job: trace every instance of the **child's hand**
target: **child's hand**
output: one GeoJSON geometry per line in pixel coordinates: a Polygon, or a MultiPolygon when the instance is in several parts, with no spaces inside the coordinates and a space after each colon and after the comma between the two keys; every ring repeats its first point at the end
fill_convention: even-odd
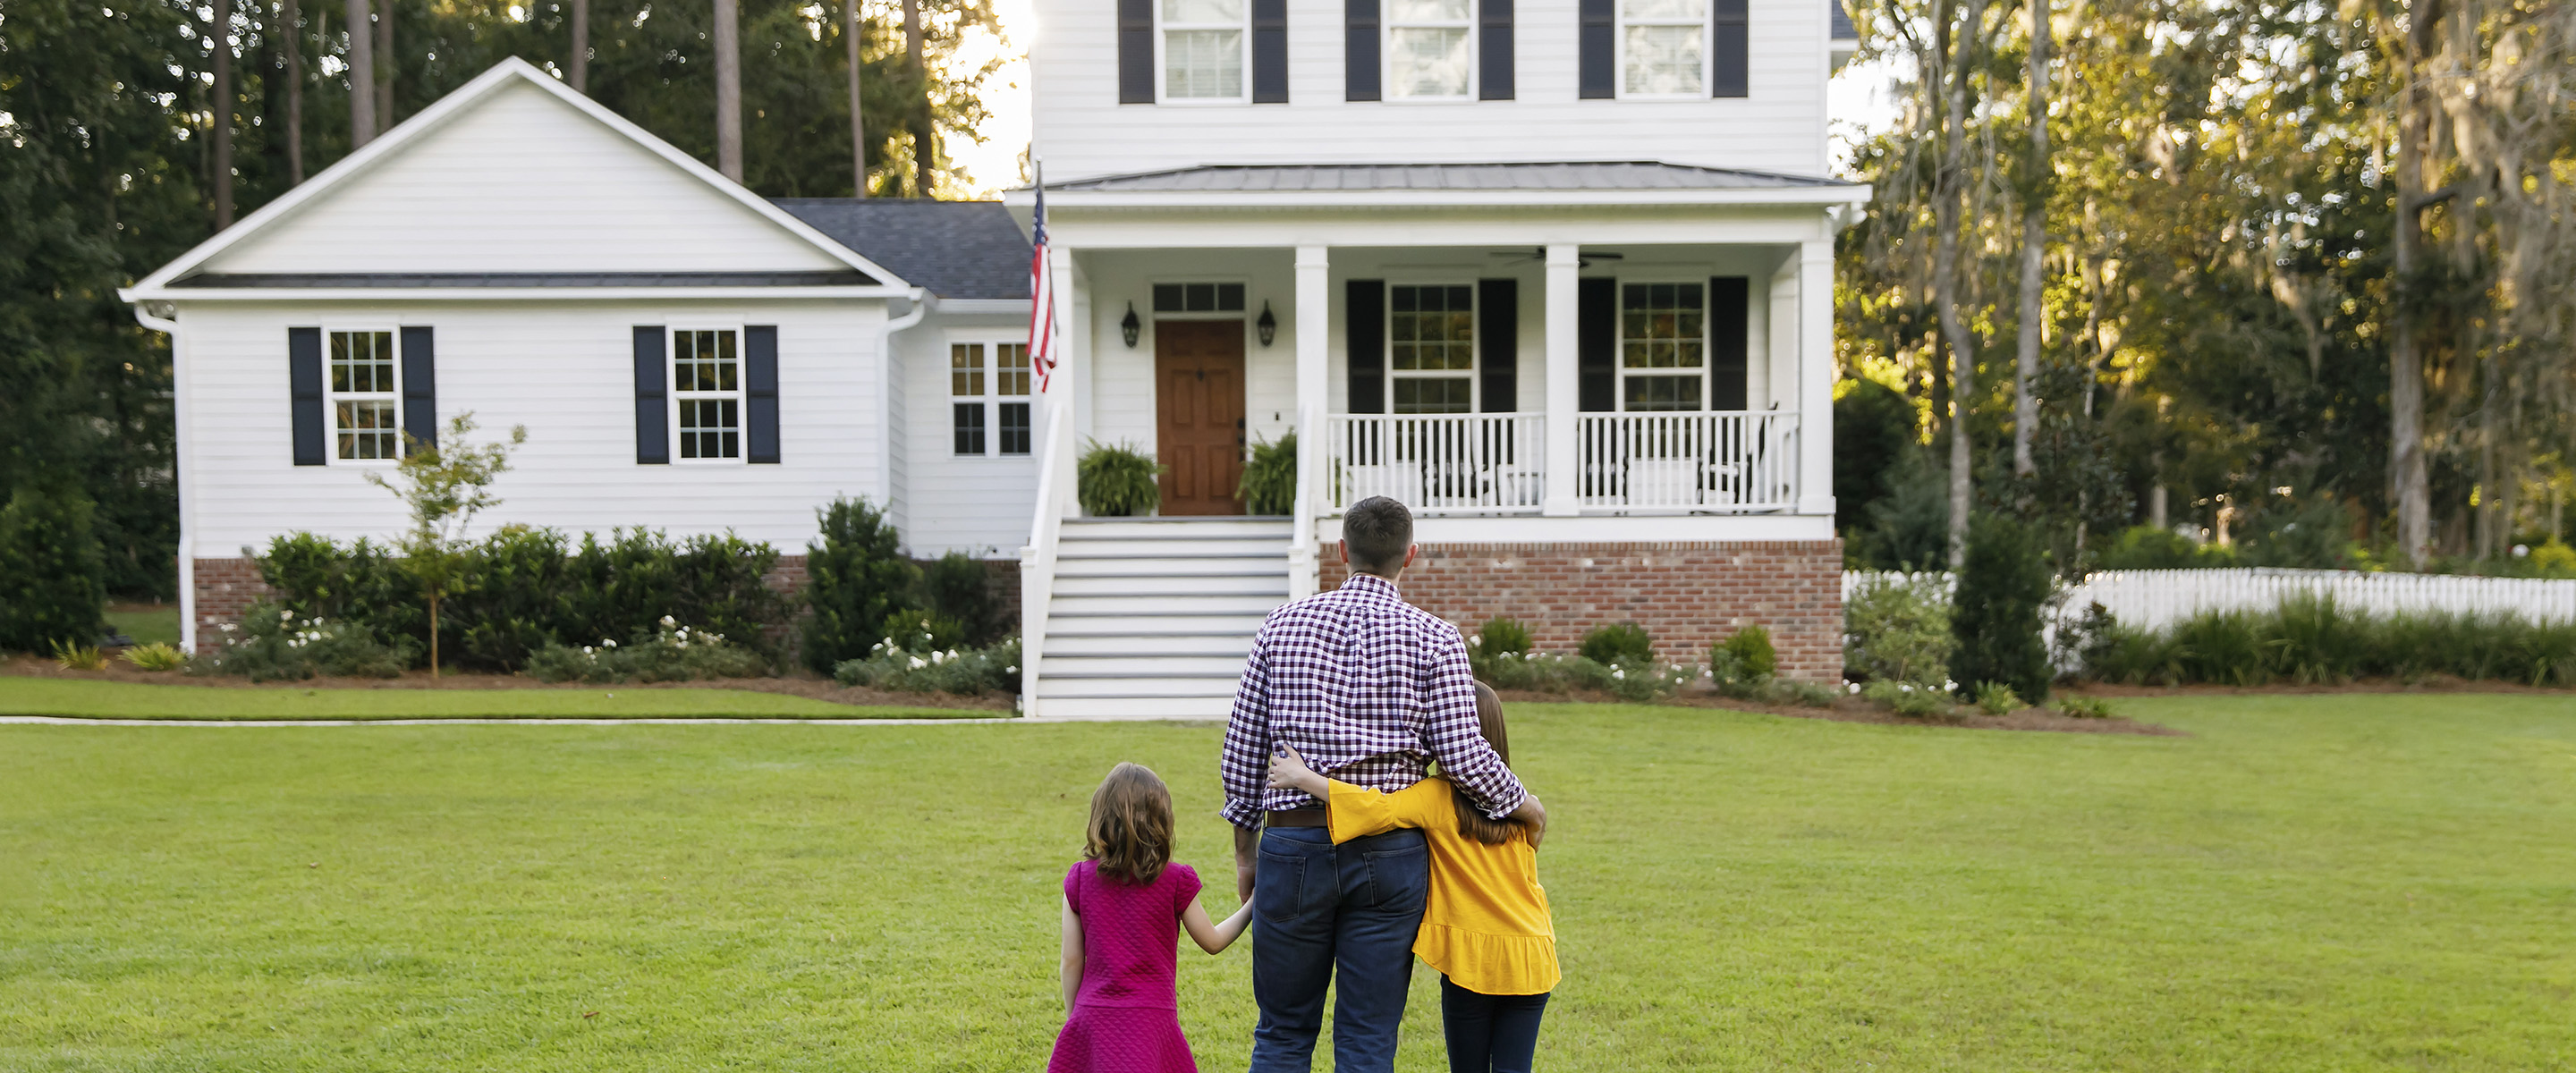
{"type": "Polygon", "coordinates": [[[1276,749],[1270,761],[1268,776],[1268,787],[1276,789],[1298,789],[1320,798],[1326,796],[1328,792],[1325,781],[1307,765],[1302,756],[1291,746],[1283,742],[1276,749]]]}

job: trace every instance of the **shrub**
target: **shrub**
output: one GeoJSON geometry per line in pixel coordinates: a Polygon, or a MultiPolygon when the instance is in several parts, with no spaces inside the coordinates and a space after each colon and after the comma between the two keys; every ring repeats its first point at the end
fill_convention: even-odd
{"type": "Polygon", "coordinates": [[[928,610],[959,627],[963,644],[978,646],[988,645],[999,639],[1009,618],[993,590],[992,574],[987,565],[954,550],[932,564],[924,573],[928,610]]]}
{"type": "Polygon", "coordinates": [[[535,652],[558,643],[564,628],[571,558],[565,537],[555,531],[506,525],[486,540],[462,551],[458,577],[446,598],[439,624],[445,651],[457,654],[461,664],[508,671],[521,670],[535,652]]]}
{"type": "Polygon", "coordinates": [[[1152,513],[1159,505],[1159,477],[1164,470],[1151,457],[1132,447],[1104,445],[1095,442],[1080,457],[1077,464],[1077,499],[1086,514],[1104,517],[1140,516],[1152,513]]]}
{"type": "Polygon", "coordinates": [[[2310,683],[2338,682],[2366,676],[2388,676],[2411,681],[2434,675],[2543,684],[2576,685],[2576,622],[2534,622],[2515,615],[2435,612],[2380,616],[2346,610],[2325,597],[2293,596],[2267,611],[2205,611],[2160,630],[2117,628],[2085,658],[2084,676],[2104,681],[2257,685],[2283,678],[2310,683]]]}
{"type": "Polygon", "coordinates": [[[2100,564],[2104,570],[2138,570],[2187,568],[2203,564],[2197,561],[2198,546],[2191,540],[2177,533],[2151,525],[2137,525],[2122,531],[2101,557],[2100,564]]]}
{"type": "Polygon", "coordinates": [[[1529,628],[1518,620],[1503,616],[1497,616],[1486,621],[1475,638],[1471,639],[1471,649],[1489,656],[1529,654],[1535,641],[1529,628]]]}
{"type": "Polygon", "coordinates": [[[278,594],[280,603],[304,616],[361,625],[379,637],[417,637],[426,634],[426,610],[419,591],[402,572],[389,550],[362,537],[346,548],[325,537],[300,532],[273,537],[266,551],[253,557],[266,585],[278,594]]]}
{"type": "Polygon", "coordinates": [[[1998,682],[1983,682],[1976,687],[1975,704],[1987,714],[1993,716],[2003,716],[2024,707],[2023,701],[2008,684],[1998,682]]]}
{"type": "Polygon", "coordinates": [[[2043,612],[2054,593],[2054,576],[2036,533],[2020,521],[1988,514],[1973,520],[1964,565],[1959,574],[1951,626],[1959,644],[1951,656],[1951,677],[1961,683],[2000,682],[2018,695],[2034,701],[2045,699],[2054,674],[2043,637],[2043,612]]]}
{"type": "Polygon", "coordinates": [[[1946,715],[1952,710],[1953,700],[1950,690],[1943,686],[1925,686],[1911,682],[1883,679],[1863,684],[1861,695],[1866,699],[1879,704],[1898,714],[1919,717],[1946,715]]]}
{"type": "Polygon", "coordinates": [[[1245,503],[1247,513],[1254,515],[1285,515],[1293,510],[1297,477],[1297,453],[1295,432],[1291,431],[1274,442],[1255,444],[1239,483],[1236,496],[1245,503]]]}
{"type": "Polygon", "coordinates": [[[879,644],[871,646],[871,653],[886,647],[917,652],[953,649],[966,644],[965,629],[954,620],[922,610],[906,610],[888,616],[884,623],[885,636],[881,638],[879,644]]]}
{"type": "Polygon", "coordinates": [[[2528,563],[2533,571],[2541,575],[2563,577],[2576,573],[2576,547],[2572,547],[2553,536],[2545,542],[2532,548],[2528,563]]]}
{"type": "Polygon", "coordinates": [[[684,681],[753,676],[767,672],[768,662],[761,654],[718,633],[691,629],[667,615],[653,633],[639,635],[623,646],[605,638],[599,645],[570,646],[552,645],[532,655],[528,673],[546,682],[578,681],[596,683],[684,681]]]}
{"type": "Polygon", "coordinates": [[[1847,559],[1860,568],[1913,570],[1942,562],[1946,554],[1949,511],[1945,467],[1933,461],[1927,452],[1919,447],[1899,453],[1894,469],[1885,479],[1886,493],[1860,513],[1863,519],[1855,531],[1847,534],[1847,559]]]}
{"type": "Polygon", "coordinates": [[[1579,655],[1602,665],[1616,665],[1624,663],[1647,664],[1653,661],[1651,637],[1643,627],[1634,623],[1597,626],[1582,638],[1579,648],[1579,655]]]}
{"type": "Polygon", "coordinates": [[[62,669],[82,671],[99,671],[107,669],[109,658],[100,646],[80,644],[58,640],[52,644],[52,653],[56,665],[62,669]]]}
{"type": "Polygon", "coordinates": [[[1837,699],[1837,694],[1832,688],[1814,682],[1774,679],[1765,688],[1764,695],[1760,698],[1769,703],[1782,703],[1813,707],[1832,707],[1837,699]]]}
{"type": "Polygon", "coordinates": [[[185,666],[188,657],[177,648],[166,643],[155,643],[127,648],[120,657],[130,665],[147,672],[163,672],[177,670],[185,666]]]}
{"type": "Polygon", "coordinates": [[[1717,665],[1721,651],[1747,678],[1766,678],[1775,674],[1777,669],[1776,651],[1766,628],[1758,624],[1749,624],[1712,646],[1711,666],[1717,665]]]}
{"type": "Polygon", "coordinates": [[[2113,714],[2109,702],[2103,698],[2070,696],[2061,696],[2056,702],[2056,708],[2061,714],[2076,718],[2109,718],[2113,714]]]}
{"type": "Polygon", "coordinates": [[[75,494],[51,494],[31,488],[20,488],[0,510],[0,648],[42,653],[58,642],[80,645],[95,644],[104,634],[105,566],[95,529],[95,508],[88,498],[75,494]]]}
{"type": "Polygon", "coordinates": [[[309,679],[318,675],[393,678],[413,663],[417,651],[412,640],[403,637],[387,644],[361,623],[318,616],[299,616],[294,609],[262,601],[251,606],[242,625],[224,624],[225,645],[207,658],[190,661],[191,671],[237,675],[260,681],[309,679]]]}
{"type": "Polygon", "coordinates": [[[1874,380],[1854,379],[1836,383],[1833,404],[1833,477],[1838,529],[1850,535],[1864,523],[1868,509],[1891,489],[1900,458],[1919,449],[1918,429],[1919,415],[1911,398],[1874,380]]]}
{"type": "Polygon", "coordinates": [[[1019,664],[1021,649],[1018,638],[980,649],[913,647],[883,641],[866,657],[844,661],[834,668],[833,677],[842,684],[909,692],[940,692],[961,695],[974,695],[989,692],[1017,692],[1021,683],[1019,664]]]}
{"type": "Polygon", "coordinates": [[[920,569],[900,554],[900,535],[866,499],[839,499],[817,511],[820,541],[808,544],[806,600],[812,611],[804,624],[802,656],[808,667],[825,674],[839,662],[859,655],[883,638],[886,616],[917,606],[912,594],[919,581],[920,569]]]}
{"type": "Polygon", "coordinates": [[[2178,650],[2176,656],[2186,680],[2249,686],[2269,681],[2270,673],[2264,653],[2264,642],[2257,616],[2249,611],[2203,612],[2179,623],[2173,634],[2178,650]]]}
{"type": "Polygon", "coordinates": [[[1951,626],[1949,598],[1938,575],[1927,574],[1898,577],[1876,577],[1863,580],[1846,606],[1846,672],[1868,679],[1935,687],[1946,678],[1955,641],[1951,626]]]}

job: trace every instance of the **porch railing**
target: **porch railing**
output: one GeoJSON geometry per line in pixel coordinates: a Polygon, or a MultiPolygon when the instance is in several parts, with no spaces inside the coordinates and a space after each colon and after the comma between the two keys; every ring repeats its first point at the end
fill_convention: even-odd
{"type": "Polygon", "coordinates": [[[1579,470],[1577,495],[1581,508],[1714,512],[1762,512],[1794,509],[1797,498],[1798,414],[1767,412],[1586,414],[1577,425],[1579,470]]]}
{"type": "Polygon", "coordinates": [[[1544,414],[1513,414],[1395,415],[1335,414],[1326,418],[1327,501],[1336,511],[1369,496],[1384,495],[1403,501],[1418,514],[1488,514],[1537,513],[1544,498],[1544,414]]]}

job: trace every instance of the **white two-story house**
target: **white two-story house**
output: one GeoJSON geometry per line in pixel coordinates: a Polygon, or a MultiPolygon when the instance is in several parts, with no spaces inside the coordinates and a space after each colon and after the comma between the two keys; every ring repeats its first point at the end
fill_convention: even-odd
{"type": "Polygon", "coordinates": [[[739,532],[797,557],[832,497],[861,495],[884,506],[916,556],[958,551],[1019,566],[1028,712],[1038,717],[1220,715],[1263,612],[1340,578],[1334,516],[1357,497],[1391,494],[1415,508],[1425,555],[1404,580],[1408,597],[1470,629],[1498,614],[1523,620],[1552,651],[1599,624],[1638,621],[1676,658],[1751,622],[1773,631],[1787,673],[1824,680],[1839,673],[1838,546],[1830,523],[1831,241],[1866,189],[1827,178],[1825,79],[1853,42],[1828,0],[1048,0],[1031,54],[1062,367],[1038,391],[1028,357],[1031,190],[997,204],[759,198],[525,63],[508,61],[125,292],[144,324],[171,334],[177,365],[184,621],[196,644],[259,592],[248,554],[282,532],[387,537],[402,525],[400,506],[365,476],[455,413],[530,431],[486,524],[739,532]],[[1137,446],[1165,465],[1160,514],[1143,520],[1080,517],[1075,461],[1091,442],[1137,446]],[[1299,489],[1288,517],[1247,518],[1235,491],[1248,449],[1296,433],[1299,489]]]}

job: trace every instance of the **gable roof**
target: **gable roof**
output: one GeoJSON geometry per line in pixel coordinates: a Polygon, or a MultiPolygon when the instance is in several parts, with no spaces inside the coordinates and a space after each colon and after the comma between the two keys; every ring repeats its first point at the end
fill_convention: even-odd
{"type": "MultiPolygon", "coordinates": [[[[691,272],[736,277],[711,286],[762,286],[752,269],[793,274],[804,287],[807,273],[829,273],[839,287],[907,288],[901,277],[833,240],[693,158],[516,57],[508,58],[301,185],[177,258],[122,293],[129,300],[176,297],[172,285],[198,276],[185,294],[202,298],[229,287],[346,289],[386,287],[391,276],[411,276],[437,282],[408,284],[446,289],[470,278],[477,287],[583,286],[552,280],[566,265],[414,263],[421,258],[395,257],[382,264],[279,264],[297,259],[272,247],[276,241],[318,246],[295,226],[306,221],[365,224],[386,217],[386,207],[420,201],[423,220],[395,219],[394,224],[429,225],[444,192],[435,183],[402,185],[402,162],[479,151],[505,160],[524,147],[439,137],[451,129],[489,133],[490,116],[519,116],[556,124],[553,133],[578,132],[610,161],[656,159],[637,175],[663,195],[684,194],[694,206],[734,206],[694,220],[703,234],[736,235],[761,263],[581,264],[569,268],[607,276],[626,268],[673,275],[672,286],[691,272]]],[[[348,245],[364,250],[368,235],[348,245]]]]}
{"type": "Polygon", "coordinates": [[[1030,299],[1031,244],[1002,203],[871,198],[773,198],[781,208],[877,264],[886,266],[913,284],[946,299],[1030,299]]]}

